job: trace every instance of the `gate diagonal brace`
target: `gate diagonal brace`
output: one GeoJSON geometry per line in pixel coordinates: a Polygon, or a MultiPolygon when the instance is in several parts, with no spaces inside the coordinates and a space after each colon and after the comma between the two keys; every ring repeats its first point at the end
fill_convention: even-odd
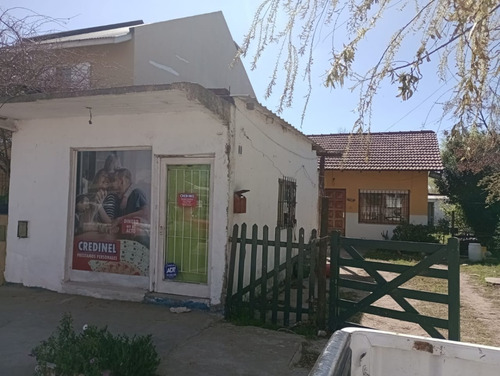
{"type": "MultiPolygon", "coordinates": [[[[426,266],[422,266],[423,263],[431,257],[436,258],[436,254],[444,253],[439,251],[416,264],[415,266],[409,269],[398,277],[389,282],[375,269],[368,265],[363,268],[375,281],[380,286],[384,287],[391,285],[390,289],[386,288],[387,292],[382,294],[379,292],[378,294],[374,293],[356,303],[354,307],[344,313],[341,318],[341,321],[344,321],[358,311],[368,307],[385,295],[391,296],[394,300],[405,312],[419,314],[419,313],[397,290],[398,287],[417,275],[421,271],[435,264],[438,260],[431,262],[433,263],[425,262],[426,266]],[[410,273],[414,268],[419,269],[419,272],[415,273],[410,273]],[[393,283],[397,279],[402,279],[401,282],[397,284],[393,283]],[[402,278],[400,277],[407,275],[407,278],[402,278]],[[372,300],[369,302],[365,302],[368,300],[372,300]]],[[[442,338],[443,336],[438,332],[436,328],[425,323],[419,323],[420,326],[430,335],[435,338],[442,338]]],[[[351,257],[356,260],[365,261],[365,258],[352,246],[348,246],[346,250],[351,257]]]]}

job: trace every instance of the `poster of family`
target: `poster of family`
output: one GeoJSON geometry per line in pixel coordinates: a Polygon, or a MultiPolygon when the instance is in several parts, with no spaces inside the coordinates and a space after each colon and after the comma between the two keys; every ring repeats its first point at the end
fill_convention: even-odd
{"type": "Polygon", "coordinates": [[[74,210],[74,235],[72,268],[76,270],[146,276],[149,274],[150,220],[151,164],[151,150],[111,150],[109,151],[79,151],[77,157],[76,196],[74,210]]]}

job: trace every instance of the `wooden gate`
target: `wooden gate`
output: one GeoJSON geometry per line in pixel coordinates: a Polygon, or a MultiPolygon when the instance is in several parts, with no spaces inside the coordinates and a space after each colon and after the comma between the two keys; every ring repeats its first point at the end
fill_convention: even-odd
{"type": "Polygon", "coordinates": [[[287,326],[306,319],[322,328],[328,327],[330,332],[350,324],[349,319],[357,313],[368,313],[419,324],[431,337],[444,338],[437,328],[448,329],[448,339],[460,340],[459,253],[458,239],[451,238],[447,245],[424,243],[366,240],[340,237],[338,231],[329,238],[318,240],[314,229],[310,241],[305,243],[303,228],[298,231],[298,241],[294,239],[294,229],[287,229],[286,239],[281,239],[281,228],[275,228],[274,239],[270,239],[268,226],[263,227],[261,237],[256,224],[252,228],[252,234],[248,238],[246,224],[233,226],[228,274],[225,313],[227,319],[245,313],[251,319],[287,326]],[[424,254],[424,258],[414,266],[366,260],[363,255],[363,251],[379,249],[424,254]],[[329,289],[326,302],[320,302],[319,285],[326,278],[318,278],[317,271],[319,248],[321,241],[330,240],[330,280],[326,279],[329,289]],[[416,276],[444,279],[447,284],[447,294],[413,290],[401,286],[416,276]],[[415,300],[446,305],[448,315],[447,319],[422,314],[409,302],[415,300]],[[341,268],[355,268],[363,270],[369,280],[360,281],[348,278],[340,273],[341,268]],[[374,304],[384,296],[389,296],[400,306],[401,310],[383,308],[374,304]],[[354,289],[368,295],[352,301],[341,296],[341,289],[354,289]],[[328,306],[327,322],[317,319],[321,316],[318,309],[322,304],[328,306]],[[388,279],[385,274],[390,273],[394,278],[388,279]]]}
{"type": "Polygon", "coordinates": [[[437,244],[391,241],[380,241],[344,238],[335,233],[331,240],[331,266],[329,316],[329,328],[333,331],[345,325],[352,316],[360,312],[382,316],[419,324],[429,335],[435,338],[445,338],[436,328],[448,329],[448,338],[454,340],[460,340],[460,311],[459,262],[459,245],[458,240],[454,238],[450,239],[447,245],[437,244]],[[425,255],[421,261],[411,266],[365,260],[361,251],[376,250],[380,249],[401,252],[417,253],[425,255]],[[400,287],[405,283],[416,276],[443,279],[447,281],[447,294],[413,290],[400,287]],[[408,299],[447,305],[448,309],[448,315],[447,319],[423,315],[410,303],[408,299]],[[340,274],[340,268],[360,268],[370,277],[371,281],[359,281],[340,274]],[[343,299],[340,295],[340,288],[347,288],[370,293],[366,297],[356,300],[343,299]],[[385,295],[389,295],[403,310],[398,310],[383,308],[373,305],[385,295]],[[383,271],[396,276],[391,279],[382,276],[383,271]],[[437,264],[441,264],[439,268],[432,268],[437,264]]]}

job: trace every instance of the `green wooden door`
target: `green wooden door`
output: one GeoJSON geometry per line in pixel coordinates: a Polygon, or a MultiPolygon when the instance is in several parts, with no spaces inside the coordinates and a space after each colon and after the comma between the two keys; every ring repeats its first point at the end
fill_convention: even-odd
{"type": "Polygon", "coordinates": [[[208,282],[209,216],[210,176],[210,164],[194,164],[192,165],[168,165],[166,181],[166,209],[167,221],[166,225],[164,257],[165,264],[172,263],[177,266],[178,273],[174,280],[178,282],[206,284],[208,282]]]}

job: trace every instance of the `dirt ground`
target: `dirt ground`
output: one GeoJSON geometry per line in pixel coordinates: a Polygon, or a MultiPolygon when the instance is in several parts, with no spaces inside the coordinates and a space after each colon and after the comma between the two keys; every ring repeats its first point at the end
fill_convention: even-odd
{"type": "MultiPolygon", "coordinates": [[[[500,318],[498,314],[500,311],[500,285],[489,291],[488,297],[482,293],[483,288],[477,284],[467,273],[462,272],[460,278],[461,301],[460,303],[461,307],[460,316],[461,341],[485,345],[500,347],[500,318]]],[[[363,314],[360,320],[361,325],[381,330],[430,337],[418,324],[411,323],[373,315],[363,314]]],[[[446,318],[447,312],[446,306],[435,304],[432,306],[442,306],[438,308],[423,307],[423,302],[410,301],[419,312],[433,312],[432,316],[446,318]]],[[[381,307],[398,310],[402,310],[398,304],[390,297],[386,296],[375,304],[381,307]]],[[[447,339],[447,331],[440,329],[440,331],[447,339]]],[[[388,273],[383,276],[387,279],[392,279],[388,273]]]]}

